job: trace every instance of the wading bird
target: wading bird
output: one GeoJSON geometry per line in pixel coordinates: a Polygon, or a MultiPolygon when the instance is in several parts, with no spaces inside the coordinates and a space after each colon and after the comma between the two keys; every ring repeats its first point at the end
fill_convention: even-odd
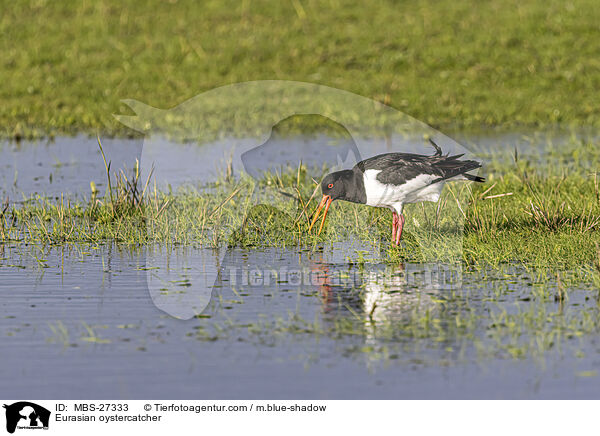
{"type": "Polygon", "coordinates": [[[436,152],[431,156],[403,153],[388,153],[375,156],[359,162],[350,170],[337,171],[326,175],[321,184],[323,197],[315,213],[309,228],[311,230],[324,207],[324,212],[318,233],[321,233],[330,205],[335,199],[391,209],[393,213],[392,226],[392,243],[399,245],[404,225],[403,206],[406,204],[426,201],[437,202],[445,183],[452,180],[464,180],[483,182],[484,178],[466,173],[482,166],[479,162],[472,160],[458,160],[463,154],[451,156],[442,154],[442,150],[434,141],[429,139],[436,152]]]}

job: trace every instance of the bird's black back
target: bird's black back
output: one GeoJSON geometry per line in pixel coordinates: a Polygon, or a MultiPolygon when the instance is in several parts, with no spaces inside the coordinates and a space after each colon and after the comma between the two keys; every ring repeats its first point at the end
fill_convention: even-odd
{"type": "Polygon", "coordinates": [[[463,154],[453,156],[437,154],[430,156],[416,154],[402,153],[386,153],[366,159],[356,164],[353,170],[364,172],[370,169],[382,170],[376,177],[379,182],[386,184],[400,185],[422,174],[427,174],[439,176],[431,183],[434,183],[454,177],[465,173],[471,170],[481,167],[479,162],[472,160],[458,160],[463,154]]]}

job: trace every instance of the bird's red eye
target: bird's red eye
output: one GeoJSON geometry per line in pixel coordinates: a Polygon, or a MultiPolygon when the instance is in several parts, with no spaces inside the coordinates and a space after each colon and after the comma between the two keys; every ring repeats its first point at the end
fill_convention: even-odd
{"type": "Polygon", "coordinates": [[[333,188],[334,185],[331,183],[329,184],[328,185],[329,190],[330,189],[333,188]]]}

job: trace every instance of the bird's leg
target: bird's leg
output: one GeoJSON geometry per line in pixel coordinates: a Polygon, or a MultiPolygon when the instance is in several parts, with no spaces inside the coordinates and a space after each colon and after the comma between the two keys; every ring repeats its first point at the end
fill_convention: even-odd
{"type": "Polygon", "coordinates": [[[395,244],[399,245],[402,234],[404,222],[405,222],[405,217],[401,213],[398,217],[398,221],[397,228],[395,244]]]}
{"type": "Polygon", "coordinates": [[[398,222],[398,216],[396,212],[397,211],[393,211],[392,228],[392,242],[394,242],[396,237],[397,228],[398,222]]]}

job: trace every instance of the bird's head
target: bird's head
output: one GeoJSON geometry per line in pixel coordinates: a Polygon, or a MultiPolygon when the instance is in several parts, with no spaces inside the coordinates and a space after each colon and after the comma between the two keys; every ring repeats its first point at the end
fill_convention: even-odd
{"type": "Polygon", "coordinates": [[[348,190],[354,176],[353,172],[350,170],[344,170],[327,174],[321,183],[321,188],[323,196],[321,201],[313,217],[309,230],[310,231],[314,225],[322,209],[325,208],[324,212],[318,233],[320,234],[322,230],[328,211],[329,207],[334,200],[346,198],[348,190]]]}
{"type": "Polygon", "coordinates": [[[322,195],[330,197],[332,201],[338,199],[344,199],[346,195],[349,181],[353,178],[353,172],[350,170],[344,170],[331,173],[325,176],[321,184],[322,195]]]}

